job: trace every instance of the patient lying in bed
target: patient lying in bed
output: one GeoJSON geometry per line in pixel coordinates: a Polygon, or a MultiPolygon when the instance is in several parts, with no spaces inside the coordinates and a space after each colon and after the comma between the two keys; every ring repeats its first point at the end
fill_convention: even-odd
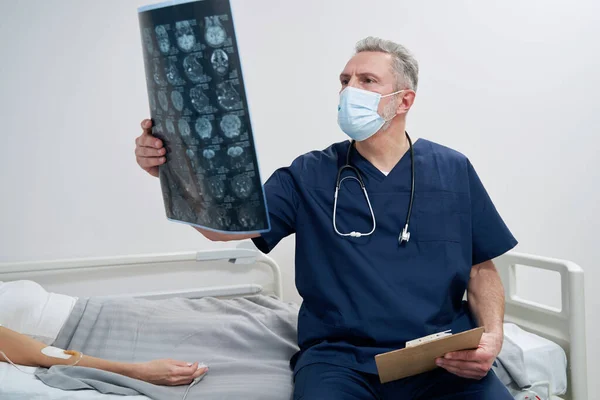
{"type": "MultiPolygon", "coordinates": [[[[183,386],[206,371],[197,369],[197,363],[188,366],[187,361],[200,361],[207,363],[211,371],[202,382],[190,391],[187,400],[246,399],[274,400],[290,398],[293,386],[289,360],[297,350],[296,337],[297,306],[260,295],[242,299],[220,300],[209,298],[196,300],[174,299],[153,301],[129,298],[116,300],[80,299],[48,292],[33,281],[0,282],[0,328],[0,349],[16,364],[44,367],[35,374],[45,385],[64,390],[92,389],[100,392],[120,395],[143,394],[153,399],[182,399],[187,388],[183,386]],[[76,354],[68,359],[58,359],[46,356],[40,351],[48,345],[83,352],[82,359],[76,354]],[[186,361],[173,361],[169,358],[174,358],[186,361]]],[[[504,347],[495,370],[514,395],[520,394],[523,387],[545,380],[550,381],[550,392],[557,394],[564,393],[566,386],[566,359],[563,351],[556,345],[519,330],[516,326],[506,323],[504,347]],[[553,371],[542,368],[554,365],[553,371]]]]}
{"type": "Polygon", "coordinates": [[[157,400],[168,399],[207,400],[248,399],[275,400],[291,398],[293,383],[289,360],[298,349],[296,343],[298,306],[264,295],[225,300],[212,298],[151,300],[131,298],[108,299],[104,298],[75,298],[47,292],[36,283],[21,281],[0,285],[0,325],[0,347],[14,363],[43,367],[36,370],[35,376],[46,385],[55,389],[75,391],[88,389],[107,394],[124,395],[143,395],[157,400]],[[68,367],[80,358],[76,355],[66,360],[46,358],[40,350],[49,345],[62,349],[74,350],[85,354],[76,366],[68,367]],[[182,386],[205,371],[197,369],[197,363],[187,367],[187,361],[201,361],[210,366],[210,374],[186,393],[190,386],[182,386]],[[177,367],[177,379],[165,377],[164,368],[177,367]],[[181,365],[171,359],[185,360],[181,365]]]}
{"type": "Polygon", "coordinates": [[[18,281],[7,283],[0,283],[0,362],[9,362],[20,365],[49,368],[56,365],[75,365],[107,371],[159,385],[186,385],[207,372],[207,367],[195,362],[189,362],[164,359],[136,363],[126,362],[117,362],[82,354],[76,351],[64,351],[49,346],[55,341],[61,328],[67,319],[77,299],[66,296],[47,292],[35,282],[27,281],[18,281]]]}

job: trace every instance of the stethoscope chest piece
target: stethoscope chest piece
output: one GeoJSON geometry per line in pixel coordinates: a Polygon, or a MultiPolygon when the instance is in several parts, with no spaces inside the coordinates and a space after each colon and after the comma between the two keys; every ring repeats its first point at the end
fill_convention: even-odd
{"type": "Polygon", "coordinates": [[[399,236],[398,239],[399,244],[402,245],[403,243],[407,243],[410,239],[410,233],[408,230],[408,224],[407,224],[402,231],[399,236]]]}

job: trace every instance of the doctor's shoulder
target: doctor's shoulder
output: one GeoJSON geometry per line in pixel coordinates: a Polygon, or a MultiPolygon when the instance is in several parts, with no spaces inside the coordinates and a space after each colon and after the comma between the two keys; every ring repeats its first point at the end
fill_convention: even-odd
{"type": "Polygon", "coordinates": [[[437,170],[436,175],[440,177],[442,186],[446,186],[444,190],[463,192],[468,190],[469,181],[476,173],[474,168],[468,156],[460,151],[443,144],[425,139],[418,139],[421,141],[423,161],[428,166],[437,170]]]}
{"type": "Polygon", "coordinates": [[[347,148],[348,141],[333,144],[323,149],[310,151],[296,157],[290,164],[275,171],[273,175],[286,175],[298,185],[307,188],[311,188],[331,190],[332,178],[334,183],[338,168],[338,161],[345,153],[345,148],[347,148]]]}
{"type": "Polygon", "coordinates": [[[426,139],[420,138],[418,141],[422,142],[423,147],[426,147],[426,151],[424,153],[428,156],[435,157],[445,162],[454,163],[458,163],[458,164],[466,162],[468,160],[467,156],[463,153],[459,151],[444,144],[436,142],[426,139]]]}

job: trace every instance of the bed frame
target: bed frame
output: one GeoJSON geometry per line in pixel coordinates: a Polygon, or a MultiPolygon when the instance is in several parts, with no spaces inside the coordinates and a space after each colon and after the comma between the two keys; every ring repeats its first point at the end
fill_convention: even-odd
{"type": "Polygon", "coordinates": [[[199,298],[208,296],[225,298],[250,295],[259,293],[283,298],[281,272],[277,262],[256,250],[241,247],[215,250],[122,256],[116,257],[70,259],[32,262],[0,263],[0,281],[31,280],[40,284],[48,291],[79,297],[93,296],[114,297],[130,296],[156,299],[174,297],[199,298]]]}
{"type": "MultiPolygon", "coordinates": [[[[243,243],[237,248],[205,251],[113,257],[13,263],[0,263],[0,281],[8,281],[26,279],[38,282],[48,291],[77,296],[132,296],[157,299],[177,296],[189,298],[246,296],[259,293],[273,295],[283,300],[281,272],[277,262],[243,243]]],[[[504,283],[506,298],[505,321],[514,323],[531,332],[553,341],[565,349],[569,362],[568,381],[568,391],[563,400],[587,400],[587,379],[583,269],[570,262],[511,252],[494,260],[504,283]],[[560,273],[562,303],[559,309],[520,297],[517,292],[517,266],[531,267],[560,273]]]]}
{"type": "MultiPolygon", "coordinates": [[[[548,339],[560,345],[566,351],[568,363],[568,391],[562,398],[566,400],[588,400],[587,384],[586,339],[584,283],[584,274],[582,268],[572,262],[513,252],[509,252],[494,261],[504,284],[506,302],[505,315],[505,322],[510,322],[518,325],[528,331],[548,339]],[[517,292],[517,268],[551,271],[558,273],[560,278],[561,300],[560,307],[554,307],[524,298],[517,292]]],[[[533,287],[539,291],[544,289],[539,287],[533,287]]]]}

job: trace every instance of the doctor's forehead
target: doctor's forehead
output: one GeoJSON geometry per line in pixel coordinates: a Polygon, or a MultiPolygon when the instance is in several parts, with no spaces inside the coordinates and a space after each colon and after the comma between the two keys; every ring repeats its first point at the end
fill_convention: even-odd
{"type": "Polygon", "coordinates": [[[383,80],[391,80],[395,79],[394,76],[392,62],[392,56],[389,54],[381,52],[362,52],[355,55],[349,60],[341,74],[341,76],[348,77],[355,75],[373,75],[383,80]]]}

